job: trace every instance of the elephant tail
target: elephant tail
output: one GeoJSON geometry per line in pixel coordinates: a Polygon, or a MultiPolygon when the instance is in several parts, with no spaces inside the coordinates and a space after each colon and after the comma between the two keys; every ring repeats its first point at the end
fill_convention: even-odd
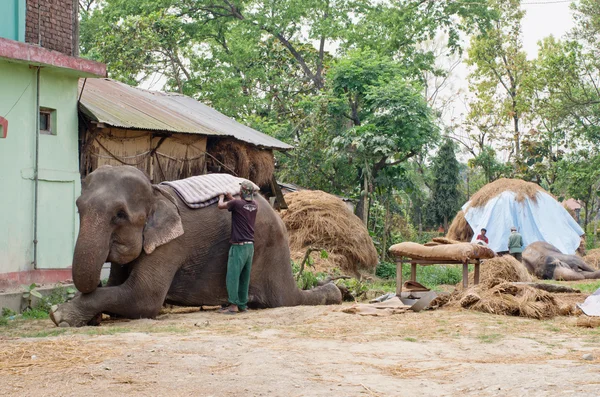
{"type": "Polygon", "coordinates": [[[299,301],[295,304],[300,305],[323,305],[340,304],[342,301],[342,294],[338,287],[333,283],[326,283],[328,284],[316,287],[310,290],[298,290],[299,294],[299,301]]]}

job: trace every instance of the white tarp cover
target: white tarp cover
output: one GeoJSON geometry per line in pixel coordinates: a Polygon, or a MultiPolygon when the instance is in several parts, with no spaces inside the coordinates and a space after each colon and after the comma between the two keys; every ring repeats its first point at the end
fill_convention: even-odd
{"type": "Polygon", "coordinates": [[[576,304],[586,315],[591,316],[600,316],[600,288],[591,295],[586,298],[583,304],[576,304]]]}
{"type": "Polygon", "coordinates": [[[543,192],[537,192],[536,201],[527,198],[522,202],[517,202],[515,193],[511,191],[506,191],[489,200],[485,206],[477,207],[470,207],[468,201],[462,208],[466,219],[474,232],[472,242],[476,242],[476,238],[482,228],[486,229],[490,248],[497,252],[508,251],[508,241],[511,227],[515,225],[522,236],[525,247],[530,244],[537,241],[544,241],[556,247],[564,254],[574,254],[580,243],[580,236],[584,234],[583,230],[561,204],[548,194],[543,192]]]}

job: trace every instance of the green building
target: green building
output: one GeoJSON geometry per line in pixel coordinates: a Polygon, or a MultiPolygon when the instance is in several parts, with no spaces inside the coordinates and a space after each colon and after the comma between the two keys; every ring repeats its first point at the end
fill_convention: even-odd
{"type": "Polygon", "coordinates": [[[72,255],[78,229],[78,219],[74,200],[81,194],[78,151],[78,78],[83,77],[97,77],[106,75],[105,65],[77,57],[77,2],[66,0],[39,3],[31,0],[0,0],[0,120],[0,288],[19,284],[53,282],[70,279],[72,255]]]}

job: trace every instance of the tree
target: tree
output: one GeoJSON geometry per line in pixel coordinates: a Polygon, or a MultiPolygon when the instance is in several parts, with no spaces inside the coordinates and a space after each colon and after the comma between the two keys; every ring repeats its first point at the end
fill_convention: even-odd
{"type": "Polygon", "coordinates": [[[490,0],[489,4],[497,11],[497,17],[493,22],[492,28],[480,32],[472,38],[468,53],[467,64],[475,68],[469,77],[470,87],[476,98],[472,103],[469,120],[476,125],[489,125],[486,119],[492,114],[500,116],[502,123],[501,129],[511,130],[511,138],[509,148],[514,155],[515,167],[521,160],[521,141],[523,133],[522,123],[530,108],[530,92],[527,82],[530,66],[523,48],[521,34],[521,23],[524,13],[521,9],[519,0],[490,0]]]}
{"type": "Polygon", "coordinates": [[[558,186],[569,196],[583,203],[584,213],[584,231],[589,221],[598,213],[600,186],[600,156],[597,152],[591,153],[586,150],[582,150],[573,154],[559,163],[559,179],[558,186]]]}
{"type": "Polygon", "coordinates": [[[433,161],[433,175],[432,194],[428,207],[431,215],[436,224],[442,223],[444,226],[444,230],[448,231],[448,219],[452,219],[460,207],[461,198],[458,186],[460,181],[459,178],[459,164],[455,155],[455,148],[454,144],[450,139],[446,139],[440,147],[436,156],[433,161]]]}
{"type": "MultiPolygon", "coordinates": [[[[329,72],[331,87],[331,97],[332,111],[345,117],[351,124],[351,128],[346,128],[333,140],[334,146],[332,155],[347,157],[358,169],[362,180],[363,188],[357,213],[366,224],[367,218],[368,196],[380,182],[378,178],[384,169],[391,169],[419,153],[436,140],[438,130],[431,110],[422,94],[418,83],[408,81],[400,76],[404,74],[401,67],[391,59],[379,56],[371,51],[365,52],[358,51],[350,53],[348,57],[336,63],[329,72]]],[[[390,180],[389,172],[385,179],[390,180]]]]}

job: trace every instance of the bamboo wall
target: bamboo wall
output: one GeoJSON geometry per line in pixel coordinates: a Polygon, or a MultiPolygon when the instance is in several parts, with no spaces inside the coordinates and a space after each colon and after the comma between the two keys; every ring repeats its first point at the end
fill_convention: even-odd
{"type": "Polygon", "coordinates": [[[152,132],[114,128],[103,128],[93,138],[89,131],[86,135],[86,139],[93,139],[82,155],[82,177],[103,165],[129,165],[134,166],[146,173],[151,179],[154,184],[164,181],[182,179],[192,176],[206,173],[206,136],[186,134],[174,134],[168,137],[154,136],[152,132]]]}

